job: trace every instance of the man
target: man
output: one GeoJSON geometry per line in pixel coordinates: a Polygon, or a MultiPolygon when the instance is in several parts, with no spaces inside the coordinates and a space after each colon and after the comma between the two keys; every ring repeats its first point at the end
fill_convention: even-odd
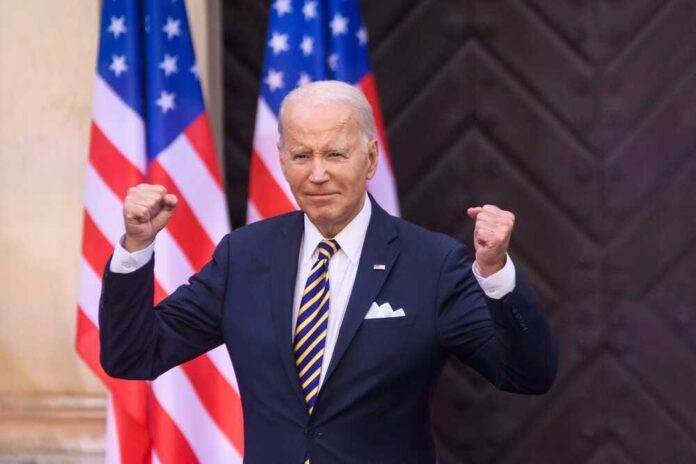
{"type": "Polygon", "coordinates": [[[451,354],[466,362],[499,388],[520,393],[545,393],[555,377],[556,354],[553,336],[531,290],[516,274],[507,250],[515,217],[491,204],[467,210],[475,222],[475,262],[473,269],[465,248],[455,240],[387,215],[366,192],[366,182],[374,175],[378,157],[372,113],[363,93],[346,84],[330,81],[305,85],[289,93],[280,109],[278,146],[283,172],[301,210],[241,228],[222,239],[209,264],[152,311],[153,279],[152,241],[174,212],[177,200],[160,186],[143,185],[130,189],[124,205],[126,233],[105,272],[100,319],[102,365],[110,375],[133,379],[153,379],[172,367],[226,342],[235,369],[244,410],[246,464],[435,463],[429,418],[428,401],[447,357],[451,354]],[[136,272],[124,272],[126,262],[135,262],[136,272]]]}

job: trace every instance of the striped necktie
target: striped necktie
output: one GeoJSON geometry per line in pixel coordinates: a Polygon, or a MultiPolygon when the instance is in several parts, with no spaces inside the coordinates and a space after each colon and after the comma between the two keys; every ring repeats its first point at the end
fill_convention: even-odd
{"type": "Polygon", "coordinates": [[[309,273],[303,293],[298,313],[293,345],[297,368],[309,414],[312,414],[318,391],[328,324],[330,291],[329,282],[329,259],[341,248],[334,239],[325,239],[317,246],[318,258],[309,273]]]}

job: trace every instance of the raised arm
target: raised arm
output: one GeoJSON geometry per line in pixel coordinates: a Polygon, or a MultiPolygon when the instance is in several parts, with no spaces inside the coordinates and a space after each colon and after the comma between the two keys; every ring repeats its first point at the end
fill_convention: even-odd
{"type": "MultiPolygon", "coordinates": [[[[211,261],[197,274],[154,308],[154,256],[150,258],[142,267],[126,272],[109,262],[104,274],[99,314],[102,366],[109,375],[130,379],[152,379],[171,368],[204,353],[222,343],[220,328],[228,259],[227,237],[218,246],[211,261]]],[[[166,226],[176,205],[176,198],[160,186],[142,184],[129,190],[124,206],[124,218],[126,233],[122,241],[125,252],[135,252],[149,246],[158,232],[166,226]]]]}
{"type": "MultiPolygon", "coordinates": [[[[557,359],[556,344],[547,319],[542,310],[534,292],[519,275],[514,275],[514,280],[507,294],[493,298],[484,294],[472,271],[472,265],[464,246],[452,249],[443,264],[439,281],[437,326],[441,344],[463,361],[470,365],[500,389],[521,393],[538,394],[547,392],[555,378],[557,359]]],[[[474,230],[474,245],[476,252],[476,266],[482,277],[490,277],[503,268],[508,258],[507,251],[514,222],[514,215],[491,205],[469,209],[468,213],[476,222],[474,230]]]]}

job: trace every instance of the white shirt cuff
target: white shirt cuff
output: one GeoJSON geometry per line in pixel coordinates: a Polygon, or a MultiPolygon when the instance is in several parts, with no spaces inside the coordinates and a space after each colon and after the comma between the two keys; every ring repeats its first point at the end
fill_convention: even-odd
{"type": "Polygon", "coordinates": [[[514,290],[516,281],[516,273],[514,264],[510,256],[506,254],[506,263],[502,269],[486,278],[482,276],[477,262],[473,262],[472,269],[474,275],[480,286],[487,296],[493,299],[500,299],[514,290]]]}
{"type": "Polygon", "coordinates": [[[114,273],[127,274],[135,271],[146,265],[152,257],[154,250],[154,241],[144,249],[136,251],[132,253],[128,252],[123,246],[124,235],[115,246],[110,265],[110,271],[114,273]]]}

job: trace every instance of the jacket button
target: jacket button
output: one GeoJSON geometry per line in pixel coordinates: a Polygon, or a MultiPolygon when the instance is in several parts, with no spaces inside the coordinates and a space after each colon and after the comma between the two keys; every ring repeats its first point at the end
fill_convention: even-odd
{"type": "Polygon", "coordinates": [[[323,432],[317,429],[313,428],[307,428],[305,429],[304,430],[305,435],[309,438],[321,437],[323,434],[323,432]]]}

